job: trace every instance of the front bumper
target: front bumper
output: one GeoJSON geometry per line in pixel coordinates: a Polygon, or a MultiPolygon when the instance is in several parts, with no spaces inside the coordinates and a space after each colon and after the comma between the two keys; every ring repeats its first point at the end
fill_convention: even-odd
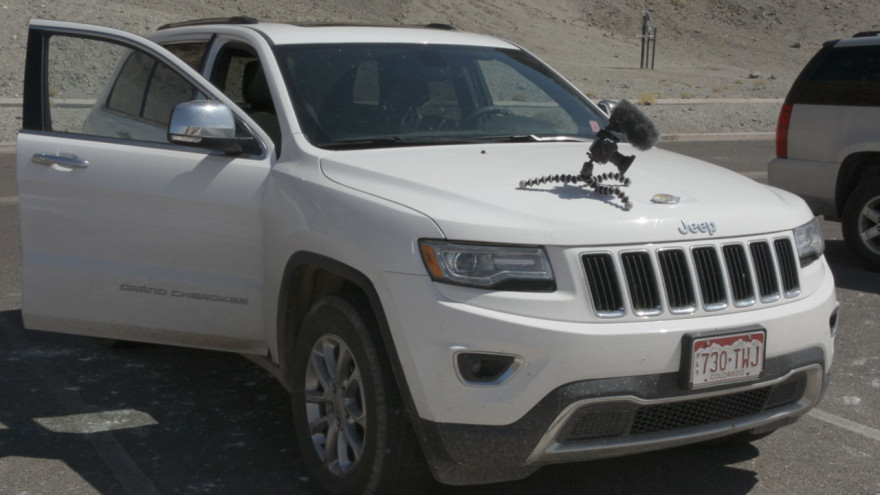
{"type": "Polygon", "coordinates": [[[821,399],[827,382],[821,348],[811,348],[800,352],[767,360],[765,369],[767,378],[755,383],[696,393],[681,391],[678,373],[612,379],[588,380],[566,385],[553,391],[525,416],[514,424],[502,426],[486,426],[436,423],[422,420],[417,428],[423,436],[423,447],[438,480],[449,485],[489,483],[518,479],[528,476],[543,465],[620,456],[674,447],[713,439],[741,432],[764,433],[791,423],[811,409],[821,399]]]}
{"type": "MultiPolygon", "coordinates": [[[[766,360],[816,346],[823,351],[823,367],[830,367],[833,356],[833,339],[829,321],[836,312],[837,305],[833,280],[823,259],[807,268],[826,273],[819,284],[799,299],[782,304],[759,306],[753,310],[697,317],[638,319],[616,322],[583,322],[552,320],[519,315],[476,306],[479,301],[468,304],[444,299],[426,276],[393,275],[392,294],[394,305],[386,305],[390,329],[416,414],[419,418],[437,423],[497,426],[509,425],[521,419],[552,391],[567,384],[589,380],[658,375],[680,372],[683,340],[686,334],[711,331],[728,332],[757,327],[767,330],[766,360]],[[456,355],[461,352],[506,354],[520,358],[520,365],[515,373],[501,385],[479,386],[463,383],[457,371],[456,355]]],[[[562,291],[546,295],[524,294],[523,298],[567,298],[562,291]]],[[[568,300],[578,301],[576,294],[568,300]]]]}
{"type": "MultiPolygon", "coordinates": [[[[833,357],[833,335],[837,306],[833,278],[823,258],[800,272],[805,289],[798,298],[774,304],[759,304],[748,310],[664,318],[626,318],[616,322],[582,322],[523,316],[515,311],[499,311],[497,300],[458,297],[453,301],[425,277],[386,273],[395,311],[386,314],[412,401],[415,427],[437,480],[449,484],[487,483],[523,478],[545,464],[610,457],[692,443],[746,431],[768,431],[796,420],[819,401],[833,357]],[[681,377],[683,338],[693,333],[734,332],[758,327],[767,331],[765,368],[759,380],[692,391],[681,377]],[[456,355],[461,352],[506,354],[518,357],[516,373],[505,379],[480,386],[464,381],[456,369],[456,355]]],[[[524,305],[542,305],[534,300],[545,297],[544,306],[563,305],[585,300],[583,293],[567,293],[563,283],[559,291],[549,294],[504,294],[506,298],[522,297],[524,305]]]]}

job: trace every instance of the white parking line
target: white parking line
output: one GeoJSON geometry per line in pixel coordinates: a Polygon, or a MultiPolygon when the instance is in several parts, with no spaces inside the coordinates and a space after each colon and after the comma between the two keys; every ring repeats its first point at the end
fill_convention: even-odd
{"type": "Polygon", "coordinates": [[[19,204],[19,200],[18,196],[0,196],[0,206],[15,205],[19,204]]]}
{"type": "Polygon", "coordinates": [[[80,434],[88,434],[158,425],[157,421],[146,412],[130,409],[103,411],[98,412],[40,418],[33,418],[33,421],[48,430],[57,433],[80,434]]]}
{"type": "MultiPolygon", "coordinates": [[[[133,495],[159,495],[160,493],[151,480],[140,468],[110,430],[104,432],[88,434],[86,438],[91,444],[97,454],[118,480],[124,492],[133,495]]],[[[65,380],[64,375],[51,366],[33,366],[32,371],[41,381],[49,393],[53,395],[56,401],[64,411],[82,411],[88,409],[87,405],[79,395],[69,387],[65,380]]],[[[20,353],[25,352],[30,346],[27,338],[22,335],[23,330],[9,332],[7,338],[11,343],[14,350],[20,353]]]]}
{"type": "Polygon", "coordinates": [[[880,442],[880,430],[854,422],[824,411],[818,409],[814,409],[807,414],[819,420],[880,442]]]}

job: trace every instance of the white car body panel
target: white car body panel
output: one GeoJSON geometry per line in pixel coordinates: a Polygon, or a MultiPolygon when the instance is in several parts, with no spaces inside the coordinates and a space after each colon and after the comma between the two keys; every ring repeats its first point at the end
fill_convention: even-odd
{"type": "MultiPolygon", "coordinates": [[[[492,145],[490,149],[476,145],[436,147],[429,156],[413,161],[408,148],[328,154],[322,158],[322,170],[330,179],[413,208],[434,219],[448,238],[455,240],[492,240],[499,243],[544,244],[569,246],[626,244],[715,237],[728,237],[778,231],[808,222],[812,216],[799,199],[787,192],[768,188],[738,174],[707,163],[657,149],[641,153],[629,147],[621,147],[624,154],[635,153],[638,159],[626,176],[632,179],[628,194],[634,204],[632,211],[625,211],[620,202],[575,185],[549,184],[520,189],[518,185],[521,180],[547,175],[579,173],[589,145],[562,143],[492,145]],[[683,222],[687,224],[713,222],[718,229],[713,232],[681,233],[683,222]],[[651,199],[659,193],[680,197],[680,203],[671,205],[653,203],[651,199]],[[782,207],[779,215],[768,216],[761,214],[767,207],[782,207]]],[[[617,171],[612,165],[596,165],[596,173],[617,171]]]]}
{"type": "MultiPolygon", "coordinates": [[[[402,313],[401,322],[411,339],[409,354],[415,357],[417,381],[426,385],[414,395],[422,417],[445,423],[508,425],[518,420],[540,400],[560,385],[581,380],[626,376],[636,367],[645,375],[676,372],[681,365],[681,344],[684,333],[708,330],[731,330],[746,328],[758,321],[755,312],[677,320],[662,319],[600,324],[553,320],[481,308],[468,303],[441,299],[429,307],[419,304],[419,311],[402,313]],[[496,352],[518,355],[524,361],[518,373],[501,387],[464,387],[454,372],[454,353],[466,350],[496,352]]],[[[821,285],[810,299],[761,310],[760,323],[768,332],[767,357],[790,353],[821,342],[828,364],[834,355],[824,316],[836,307],[833,279],[829,278],[830,269],[823,263],[818,269],[823,273],[821,285]]],[[[412,307],[435,291],[426,277],[393,274],[394,300],[409,303],[399,307],[412,307]]]]}
{"type": "Polygon", "coordinates": [[[28,327],[83,330],[77,323],[94,319],[108,327],[94,331],[107,336],[115,330],[120,338],[189,342],[206,347],[256,352],[265,347],[262,311],[262,258],[261,195],[269,169],[265,161],[216,157],[122,145],[82,143],[74,139],[40,137],[22,134],[18,140],[20,199],[22,221],[24,316],[28,327]],[[89,162],[88,168],[71,170],[34,164],[28,157],[45,153],[78,157],[89,162]],[[39,323],[48,317],[65,328],[39,323]],[[158,336],[149,335],[155,331],[180,333],[158,336]],[[206,319],[215,323],[206,327],[206,319]]]}

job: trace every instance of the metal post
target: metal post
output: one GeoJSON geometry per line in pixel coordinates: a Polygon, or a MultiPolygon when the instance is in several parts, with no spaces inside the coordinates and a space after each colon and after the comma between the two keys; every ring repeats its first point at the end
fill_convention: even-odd
{"type": "Polygon", "coordinates": [[[652,70],[654,69],[654,65],[656,53],[656,48],[657,30],[655,26],[652,30],[650,41],[651,47],[650,54],[651,52],[651,60],[650,69],[652,70]]]}
{"type": "Polygon", "coordinates": [[[647,33],[647,24],[648,14],[646,10],[643,16],[642,32],[640,37],[641,39],[641,47],[640,66],[640,70],[645,68],[646,53],[647,33]]]}
{"type": "Polygon", "coordinates": [[[650,70],[654,69],[656,50],[656,41],[657,29],[651,19],[650,12],[646,9],[643,16],[642,34],[640,35],[641,41],[641,52],[640,69],[649,68],[650,62],[650,70]]]}

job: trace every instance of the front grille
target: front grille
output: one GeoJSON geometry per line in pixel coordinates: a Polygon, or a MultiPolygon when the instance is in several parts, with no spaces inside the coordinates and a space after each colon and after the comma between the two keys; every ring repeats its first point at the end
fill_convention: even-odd
{"type": "Polygon", "coordinates": [[[799,374],[777,385],[712,397],[702,397],[674,402],[641,406],[625,401],[585,405],[575,412],[560,431],[558,439],[559,443],[664,432],[678,429],[731,421],[794,403],[801,399],[806,389],[806,375],[799,374]]]}
{"type": "Polygon", "coordinates": [[[594,311],[600,318],[615,318],[631,314],[644,317],[658,316],[666,311],[675,315],[694,313],[699,307],[706,311],[720,311],[751,306],[758,301],[768,304],[800,295],[799,267],[790,238],[780,238],[771,241],[764,239],[715,245],[680,246],[602,251],[582,254],[582,263],[594,311]]]}
{"type": "Polygon", "coordinates": [[[715,248],[710,246],[708,247],[698,247],[693,250],[693,255],[698,277],[704,307],[708,310],[724,309],[727,305],[727,301],[726,288],[723,279],[720,262],[715,248]]]}
{"type": "Polygon", "coordinates": [[[749,247],[751,252],[756,271],[759,291],[762,302],[771,302],[779,299],[779,285],[777,280],[776,271],[772,258],[771,252],[768,242],[752,242],[749,247]]]}
{"type": "Polygon", "coordinates": [[[664,249],[658,251],[658,259],[669,308],[674,313],[684,313],[693,311],[696,307],[696,302],[691,274],[686,255],[683,249],[664,249]]]}
{"type": "Polygon", "coordinates": [[[740,244],[724,245],[723,251],[735,305],[742,306],[753,304],[755,300],[753,285],[753,280],[744,247],[740,244]]]}
{"type": "Polygon", "coordinates": [[[774,245],[782,279],[783,287],[787,297],[792,297],[799,294],[800,290],[798,272],[798,261],[794,254],[791,243],[788,239],[779,239],[774,241],[774,245]]]}
{"type": "Polygon", "coordinates": [[[764,388],[735,394],[640,408],[637,412],[630,431],[631,434],[652,433],[728,420],[761,412],[771,394],[770,388],[764,388]]]}
{"type": "Polygon", "coordinates": [[[626,252],[621,255],[622,264],[629,291],[634,312],[640,316],[655,315],[661,313],[661,305],[654,272],[649,253],[643,252],[626,252]]]}
{"type": "Polygon", "coordinates": [[[587,279],[591,281],[589,287],[591,296],[596,313],[603,317],[620,316],[624,315],[624,307],[618,278],[612,255],[608,253],[597,253],[582,256],[587,279]]]}

